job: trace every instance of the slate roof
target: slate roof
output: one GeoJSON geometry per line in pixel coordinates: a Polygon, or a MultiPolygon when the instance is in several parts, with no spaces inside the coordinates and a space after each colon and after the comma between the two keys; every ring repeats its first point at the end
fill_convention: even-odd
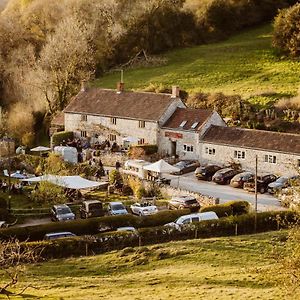
{"type": "Polygon", "coordinates": [[[205,122],[213,113],[213,111],[208,109],[203,109],[181,108],[177,108],[173,115],[170,118],[164,125],[163,127],[182,130],[193,130],[191,131],[199,130],[201,127],[205,122]],[[194,123],[196,125],[193,129],[192,127],[194,123]],[[182,124],[184,126],[179,126],[182,124]],[[186,123],[182,123],[185,122],[186,120],[186,123]]]}
{"type": "Polygon", "coordinates": [[[291,153],[300,155],[300,134],[294,134],[275,132],[261,130],[245,129],[243,128],[231,127],[211,126],[206,132],[204,136],[202,137],[202,141],[211,143],[216,144],[221,144],[240,147],[274,151],[279,152],[291,153]]]}
{"type": "Polygon", "coordinates": [[[95,88],[90,88],[85,91],[81,91],[73,98],[68,106],[64,110],[65,113],[76,113],[96,115],[115,117],[134,119],[153,121],[158,121],[162,115],[174,100],[171,96],[171,94],[154,93],[144,92],[132,92],[126,91],[119,93],[114,90],[95,88]]]}

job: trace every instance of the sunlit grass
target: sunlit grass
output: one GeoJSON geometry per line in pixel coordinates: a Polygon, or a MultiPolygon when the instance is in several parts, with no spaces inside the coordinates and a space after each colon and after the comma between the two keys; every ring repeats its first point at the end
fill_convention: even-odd
{"type": "MultiPolygon", "coordinates": [[[[163,66],[126,70],[124,74],[124,78],[127,89],[142,89],[152,84],[157,85],[161,84],[167,87],[176,84],[188,92],[222,92],[226,94],[239,94],[246,98],[253,98],[257,100],[259,95],[265,94],[263,101],[268,101],[270,94],[272,100],[285,96],[296,95],[300,84],[300,62],[290,60],[276,56],[271,46],[271,35],[272,29],[270,25],[266,25],[261,27],[241,33],[225,41],[218,43],[205,45],[172,51],[165,54],[168,62],[163,66]]],[[[101,87],[114,88],[121,75],[118,72],[109,74],[96,80],[94,84],[101,87]]]]}
{"type": "MultiPolygon", "coordinates": [[[[23,278],[21,286],[31,283],[40,289],[28,289],[26,299],[36,298],[51,299],[204,299],[287,299],[281,290],[269,279],[264,275],[265,271],[273,262],[269,255],[275,242],[277,245],[279,237],[286,233],[273,232],[256,235],[175,242],[147,247],[137,248],[127,248],[122,251],[114,251],[103,255],[56,260],[29,266],[27,276],[23,278]]],[[[19,296],[12,299],[24,299],[19,296]]]]}

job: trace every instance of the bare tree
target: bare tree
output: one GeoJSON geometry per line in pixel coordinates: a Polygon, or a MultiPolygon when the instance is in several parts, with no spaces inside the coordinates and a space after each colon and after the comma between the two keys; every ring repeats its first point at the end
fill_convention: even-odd
{"type": "MultiPolygon", "coordinates": [[[[10,295],[15,295],[16,293],[9,291],[13,288],[18,284],[20,277],[26,270],[26,264],[34,263],[41,259],[41,253],[42,249],[38,246],[33,247],[26,243],[21,243],[16,239],[12,239],[8,241],[0,241],[0,269],[4,274],[7,282],[2,285],[4,286],[0,286],[0,295],[6,295],[9,299],[10,295]]],[[[28,285],[17,294],[22,294],[26,289],[34,286],[28,285]]]]}
{"type": "Polygon", "coordinates": [[[37,84],[41,89],[47,102],[50,112],[53,113],[57,110],[62,110],[78,85],[81,80],[88,80],[94,72],[94,50],[92,40],[93,28],[81,22],[75,18],[71,17],[62,21],[53,35],[50,36],[47,43],[41,52],[40,59],[37,63],[36,75],[37,84]]]}

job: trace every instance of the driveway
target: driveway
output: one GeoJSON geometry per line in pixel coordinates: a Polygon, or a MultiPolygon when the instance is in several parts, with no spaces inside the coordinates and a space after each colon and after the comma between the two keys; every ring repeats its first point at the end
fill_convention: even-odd
{"type": "MultiPolygon", "coordinates": [[[[228,185],[219,185],[212,182],[201,181],[197,180],[193,173],[190,173],[179,176],[170,175],[164,176],[171,179],[171,187],[178,187],[185,190],[201,193],[201,194],[211,196],[220,199],[220,203],[224,203],[233,200],[245,200],[254,206],[255,204],[255,198],[254,193],[249,193],[241,189],[233,188],[228,185]]],[[[258,211],[283,210],[285,209],[280,206],[278,199],[266,193],[267,194],[258,194],[258,211]]]]}

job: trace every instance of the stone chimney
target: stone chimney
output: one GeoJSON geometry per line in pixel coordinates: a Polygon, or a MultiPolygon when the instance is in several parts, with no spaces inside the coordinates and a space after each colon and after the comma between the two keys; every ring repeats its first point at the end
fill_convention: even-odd
{"type": "Polygon", "coordinates": [[[179,97],[180,91],[180,90],[179,86],[172,86],[172,96],[170,97],[175,98],[179,98],[180,96],[179,97]]]}
{"type": "Polygon", "coordinates": [[[87,82],[84,80],[82,80],[81,83],[81,90],[79,91],[84,92],[87,90],[87,82]]]}
{"type": "Polygon", "coordinates": [[[117,85],[117,93],[120,94],[120,93],[124,92],[125,86],[124,82],[118,82],[117,85]]]}

